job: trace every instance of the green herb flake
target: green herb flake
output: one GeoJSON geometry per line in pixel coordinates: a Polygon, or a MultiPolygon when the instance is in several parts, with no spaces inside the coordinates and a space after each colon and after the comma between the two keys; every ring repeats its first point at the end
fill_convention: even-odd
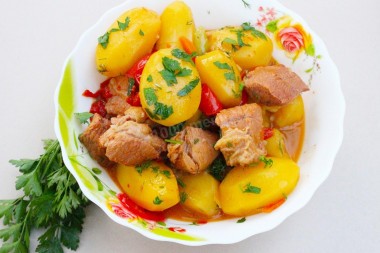
{"type": "Polygon", "coordinates": [[[163,65],[165,69],[171,72],[180,71],[181,69],[180,63],[176,60],[167,57],[163,57],[162,62],[163,65]]]}
{"type": "Polygon", "coordinates": [[[232,148],[233,146],[233,145],[231,142],[227,142],[227,146],[232,148]]]}
{"type": "Polygon", "coordinates": [[[176,77],[174,73],[165,69],[159,72],[162,77],[166,82],[168,86],[173,86],[173,84],[177,84],[178,83],[176,77]]]}
{"type": "Polygon", "coordinates": [[[178,141],[169,139],[164,139],[166,140],[164,141],[169,143],[182,145],[184,143],[182,141],[178,141]]]}
{"type": "Polygon", "coordinates": [[[153,82],[153,80],[152,75],[149,75],[147,79],[148,82],[153,82]]]}
{"type": "Polygon", "coordinates": [[[239,87],[239,91],[241,94],[245,86],[245,83],[243,82],[241,82],[239,87]]]}
{"type": "Polygon", "coordinates": [[[121,31],[127,30],[125,29],[129,27],[130,19],[129,17],[126,17],[125,22],[123,23],[119,21],[118,22],[118,26],[121,31]]]}
{"type": "Polygon", "coordinates": [[[222,63],[218,61],[214,62],[214,65],[218,67],[220,69],[232,70],[231,66],[227,63],[222,63]]]}
{"type": "Polygon", "coordinates": [[[155,104],[155,110],[153,112],[154,116],[155,115],[161,116],[161,120],[164,120],[170,117],[173,113],[173,108],[172,106],[168,106],[164,104],[157,102],[155,104]]]}
{"type": "Polygon", "coordinates": [[[194,52],[190,55],[188,54],[184,51],[180,49],[173,49],[171,52],[171,54],[175,57],[179,59],[183,59],[181,60],[192,63],[194,66],[194,61],[193,63],[192,58],[196,56],[197,55],[196,52],[194,52]]]}
{"type": "Polygon", "coordinates": [[[288,198],[288,196],[284,193],[282,193],[282,194],[286,201],[288,198]]]}
{"type": "Polygon", "coordinates": [[[199,141],[199,139],[195,139],[194,142],[194,144],[197,144],[199,141]]]}
{"type": "Polygon", "coordinates": [[[181,192],[180,195],[180,203],[183,204],[184,204],[187,198],[187,193],[185,192],[181,192]]]}
{"type": "Polygon", "coordinates": [[[233,45],[237,45],[239,43],[237,41],[230,38],[226,38],[221,42],[228,43],[233,45]]]}
{"type": "Polygon", "coordinates": [[[109,41],[109,37],[110,33],[106,32],[106,33],[98,38],[98,43],[104,48],[102,49],[106,49],[108,45],[109,41]]]}
{"type": "Polygon", "coordinates": [[[228,72],[224,74],[225,78],[228,80],[236,81],[236,77],[234,73],[232,72],[228,72]]]}
{"type": "Polygon", "coordinates": [[[141,175],[143,171],[149,168],[152,164],[150,160],[148,161],[147,161],[137,166],[135,166],[136,171],[141,175]]]}
{"type": "Polygon", "coordinates": [[[128,80],[129,84],[128,86],[127,95],[130,96],[132,92],[134,85],[135,87],[135,82],[134,78],[129,78],[128,80]]]}
{"type": "Polygon", "coordinates": [[[246,220],[246,218],[244,217],[240,219],[236,222],[239,223],[244,223],[246,220]]]}
{"type": "Polygon", "coordinates": [[[163,202],[158,196],[153,200],[153,204],[158,205],[159,205],[163,202]]]}
{"type": "Polygon", "coordinates": [[[255,28],[256,27],[251,26],[251,24],[246,22],[247,23],[243,23],[242,26],[244,31],[250,31],[253,37],[254,36],[256,38],[261,38],[265,40],[267,40],[267,38],[264,33],[263,33],[255,28]]]}
{"type": "Polygon", "coordinates": [[[254,167],[260,164],[258,163],[253,163],[248,166],[250,167],[254,167]]]}
{"type": "Polygon", "coordinates": [[[186,186],[182,180],[178,178],[177,177],[177,181],[179,185],[183,188],[186,186]]]}
{"type": "Polygon", "coordinates": [[[273,160],[271,159],[267,159],[265,156],[261,156],[259,159],[259,161],[263,162],[264,163],[265,163],[264,169],[265,168],[269,167],[267,166],[272,167],[273,164],[273,160]]]}
{"type": "Polygon", "coordinates": [[[200,81],[200,79],[198,78],[192,81],[179,91],[177,94],[179,97],[183,97],[187,95],[197,86],[200,81]]]}
{"type": "Polygon", "coordinates": [[[248,183],[245,187],[245,189],[241,191],[244,193],[249,193],[260,194],[261,190],[262,189],[255,186],[251,186],[251,183],[248,183]]]}
{"type": "Polygon", "coordinates": [[[94,116],[94,114],[87,112],[84,112],[80,113],[74,113],[75,117],[79,120],[81,124],[89,124],[89,119],[94,116]]]}
{"type": "Polygon", "coordinates": [[[144,88],[144,93],[145,99],[147,103],[149,106],[156,103],[157,101],[157,97],[153,88],[144,88]]]}
{"type": "Polygon", "coordinates": [[[222,181],[226,175],[227,167],[225,160],[220,155],[219,157],[215,159],[208,169],[209,173],[216,179],[219,181],[222,181]]]}
{"type": "Polygon", "coordinates": [[[140,28],[139,35],[144,36],[145,35],[143,31],[142,31],[140,28]]]}
{"type": "Polygon", "coordinates": [[[195,221],[190,224],[189,225],[199,226],[198,222],[195,221]]]}

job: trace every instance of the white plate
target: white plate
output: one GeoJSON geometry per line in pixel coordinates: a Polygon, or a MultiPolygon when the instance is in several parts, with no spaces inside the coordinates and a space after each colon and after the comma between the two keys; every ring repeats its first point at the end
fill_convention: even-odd
{"type": "Polygon", "coordinates": [[[204,1],[188,0],[184,1],[192,8],[195,24],[209,29],[218,28],[228,25],[237,25],[248,21],[267,34],[274,40],[274,57],[281,63],[291,68],[310,86],[311,91],[304,94],[306,122],[304,147],[298,163],[301,168],[301,175],[298,185],[284,204],[270,214],[259,214],[248,217],[245,223],[236,223],[236,219],[213,222],[199,226],[168,219],[165,224],[147,221],[137,217],[126,208],[115,195],[120,191],[105,171],[98,175],[91,169],[101,167],[89,157],[76,137],[85,129],[74,117],[72,113],[88,111],[92,101],[80,95],[85,89],[96,90],[105,78],[96,71],[95,56],[97,40],[122,13],[134,7],[146,7],[161,13],[172,0],[131,0],[110,10],[92,27],[83,34],[74,50],[67,59],[60,84],[57,89],[55,99],[56,110],[55,131],[61,145],[65,163],[78,182],[84,194],[102,209],[111,219],[120,224],[133,229],[151,239],[176,242],[187,245],[228,244],[237,242],[259,233],[267,231],[275,227],[306,204],[331,171],[335,156],[341,144],[343,136],[343,121],[345,105],[340,86],[339,74],[335,65],[331,59],[323,42],[298,15],[274,0],[245,0],[251,5],[247,8],[241,0],[212,0],[204,1]],[[295,38],[290,29],[287,35],[278,36],[278,32],[289,26],[296,26],[303,39],[303,46],[295,38]],[[298,55],[287,53],[282,44],[299,46],[298,55]],[[273,33],[265,29],[268,22],[277,20],[277,31],[273,33]]]}

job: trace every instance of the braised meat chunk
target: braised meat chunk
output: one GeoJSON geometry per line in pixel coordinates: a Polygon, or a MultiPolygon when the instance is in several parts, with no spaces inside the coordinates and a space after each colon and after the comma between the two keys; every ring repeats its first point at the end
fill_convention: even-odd
{"type": "Polygon", "coordinates": [[[261,156],[266,155],[265,145],[261,134],[263,126],[263,121],[261,107],[256,104],[249,104],[245,105],[223,110],[218,114],[217,114],[215,122],[222,129],[222,138],[216,143],[215,148],[216,150],[220,150],[224,155],[226,162],[229,166],[244,165],[242,166],[249,165],[258,161],[261,156]]]}
{"type": "Polygon", "coordinates": [[[178,143],[172,143],[168,144],[168,156],[170,160],[175,166],[177,168],[188,172],[194,174],[198,173],[204,170],[215,160],[219,153],[219,152],[214,149],[214,145],[218,139],[218,135],[214,133],[197,128],[191,127],[186,127],[185,129],[175,135],[177,136],[172,137],[171,140],[178,143]]]}
{"type": "Polygon", "coordinates": [[[131,83],[129,82],[129,78],[124,75],[116,77],[115,77],[110,80],[109,85],[109,91],[112,96],[113,97],[109,98],[105,106],[105,108],[108,114],[112,116],[123,115],[124,113],[130,106],[127,102],[128,92],[130,88],[131,83]]]}
{"type": "Polygon", "coordinates": [[[123,115],[124,113],[130,106],[125,100],[118,96],[114,96],[109,99],[108,100],[105,106],[105,108],[108,114],[111,115],[123,115]]]}
{"type": "Polygon", "coordinates": [[[302,92],[309,90],[308,86],[304,83],[300,77],[289,69],[282,65],[276,65],[274,66],[258,67],[254,70],[248,73],[244,79],[245,89],[252,100],[256,103],[269,106],[282,106],[292,101],[302,92]]]}
{"type": "Polygon", "coordinates": [[[166,151],[166,143],[158,137],[152,134],[151,128],[146,124],[141,124],[121,117],[117,120],[113,120],[113,125],[101,136],[100,143],[106,150],[106,155],[111,161],[129,166],[133,166],[138,165],[145,161],[159,158],[161,152],[166,151]]]}
{"type": "Polygon", "coordinates": [[[100,165],[107,168],[110,168],[115,164],[109,160],[106,156],[106,149],[100,145],[99,140],[100,136],[109,129],[111,123],[107,118],[102,118],[99,114],[95,114],[90,124],[87,129],[83,133],[83,134],[79,136],[79,139],[87,149],[91,157],[97,161],[100,165]]]}

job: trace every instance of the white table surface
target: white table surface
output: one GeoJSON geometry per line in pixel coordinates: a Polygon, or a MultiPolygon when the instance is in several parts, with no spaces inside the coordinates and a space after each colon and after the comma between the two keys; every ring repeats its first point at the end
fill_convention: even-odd
{"type": "MultiPolygon", "coordinates": [[[[170,243],[152,241],[129,229],[114,223],[95,205],[89,206],[78,252],[209,252],[380,252],[379,238],[380,234],[380,119],[380,69],[379,65],[380,51],[380,17],[379,19],[380,4],[379,0],[344,1],[318,0],[281,0],[283,4],[300,14],[325,41],[332,57],[340,70],[343,91],[347,102],[347,111],[345,121],[345,138],[336,160],[331,174],[307,205],[272,231],[257,235],[237,244],[221,246],[216,245],[193,248],[170,243]]],[[[123,0],[65,0],[45,1],[41,0],[21,1],[0,0],[1,11],[0,26],[0,130],[0,166],[1,170],[0,183],[0,199],[12,198],[20,195],[15,191],[14,182],[19,171],[8,163],[9,159],[34,158],[41,153],[41,139],[54,138],[53,123],[54,115],[53,94],[60,77],[64,61],[74,47],[82,33],[100,18],[106,10],[123,2],[123,0]]],[[[32,240],[36,240],[39,234],[33,233],[32,240]]],[[[37,245],[32,242],[32,247],[37,245]]]]}

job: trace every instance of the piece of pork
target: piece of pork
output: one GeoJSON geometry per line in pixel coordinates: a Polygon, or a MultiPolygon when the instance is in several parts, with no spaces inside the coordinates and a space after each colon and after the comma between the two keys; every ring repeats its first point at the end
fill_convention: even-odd
{"type": "Polygon", "coordinates": [[[157,136],[153,135],[151,129],[147,124],[143,124],[130,120],[123,120],[122,117],[118,120],[114,120],[114,124],[101,136],[100,141],[101,145],[106,148],[106,155],[111,161],[129,166],[133,166],[138,165],[147,160],[157,159],[163,151],[166,151],[166,142],[157,136]]]}
{"type": "Polygon", "coordinates": [[[79,137],[79,139],[87,149],[91,157],[97,161],[101,166],[106,168],[110,168],[115,164],[109,160],[106,156],[106,149],[100,145],[99,140],[100,136],[104,133],[110,128],[111,123],[107,118],[102,118],[99,114],[95,114],[90,124],[86,130],[79,137]]]}
{"type": "Polygon", "coordinates": [[[105,106],[105,108],[108,114],[111,115],[123,115],[126,110],[130,107],[131,107],[124,99],[118,96],[114,96],[110,98],[109,98],[105,106]]]}
{"type": "Polygon", "coordinates": [[[157,125],[156,123],[150,120],[146,113],[142,108],[143,107],[135,107],[131,106],[126,110],[124,111],[123,116],[119,115],[120,116],[111,118],[111,123],[114,125],[120,125],[127,121],[134,121],[134,122],[147,124],[151,127],[153,127],[157,125]]]}
{"type": "Polygon", "coordinates": [[[109,83],[109,85],[110,93],[114,96],[118,96],[122,98],[124,100],[126,100],[128,96],[128,91],[130,83],[129,84],[129,79],[127,76],[123,75],[112,78],[109,83]]]}
{"type": "Polygon", "coordinates": [[[276,65],[274,66],[258,67],[254,70],[248,73],[244,79],[245,87],[244,87],[251,99],[256,103],[269,106],[282,106],[287,104],[293,100],[302,92],[309,90],[308,86],[304,83],[300,77],[289,69],[282,65],[276,65]]]}
{"type": "Polygon", "coordinates": [[[260,106],[254,103],[223,110],[218,114],[217,114],[215,122],[222,129],[222,138],[218,140],[215,146],[215,150],[220,150],[224,155],[227,165],[232,166],[242,165],[243,166],[249,165],[258,161],[261,156],[266,155],[265,144],[263,140],[262,133],[263,124],[262,111],[260,106]]]}
{"type": "Polygon", "coordinates": [[[217,134],[198,128],[191,127],[187,127],[170,139],[180,143],[168,143],[168,156],[170,160],[175,166],[178,169],[184,170],[192,174],[196,174],[204,170],[215,160],[219,153],[219,152],[214,149],[214,146],[219,136],[217,134]]]}

